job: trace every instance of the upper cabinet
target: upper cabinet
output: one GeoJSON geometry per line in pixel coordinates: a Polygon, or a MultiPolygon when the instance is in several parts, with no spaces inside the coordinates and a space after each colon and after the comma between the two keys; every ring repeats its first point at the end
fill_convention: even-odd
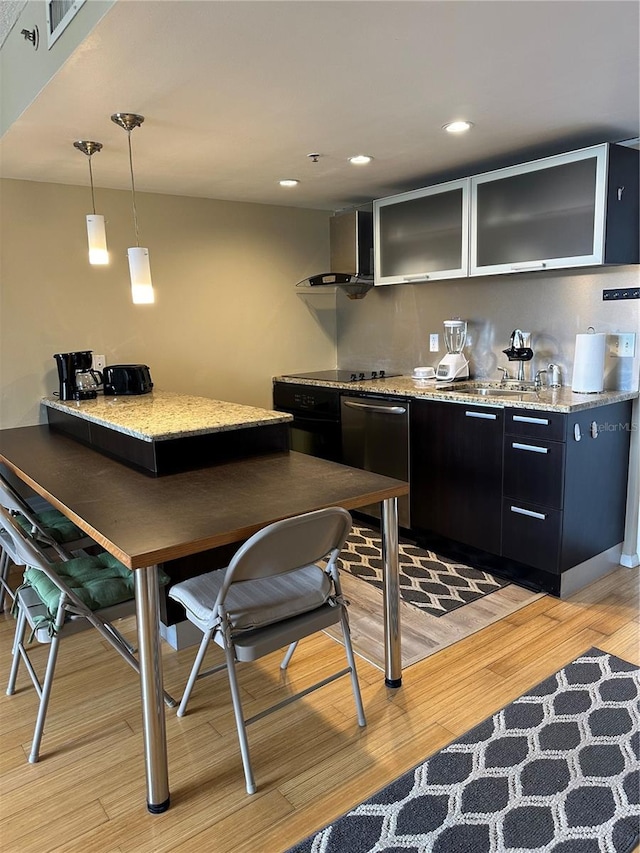
{"type": "Polygon", "coordinates": [[[406,283],[468,276],[469,179],[463,179],[374,201],[374,265],[376,285],[406,283]]]}
{"type": "Polygon", "coordinates": [[[620,146],[606,144],[488,173],[471,178],[471,214],[470,275],[479,275],[621,263],[638,263],[638,151],[620,146]]]}
{"type": "Polygon", "coordinates": [[[640,151],[608,143],[374,201],[375,285],[393,284],[482,275],[610,264],[639,263],[639,227],[638,199],[640,151]]]}

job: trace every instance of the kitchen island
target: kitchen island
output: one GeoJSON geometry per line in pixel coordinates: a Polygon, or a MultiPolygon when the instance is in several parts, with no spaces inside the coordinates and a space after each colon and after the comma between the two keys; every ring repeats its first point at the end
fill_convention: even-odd
{"type": "Polygon", "coordinates": [[[42,400],[50,427],[141,471],[156,476],[201,467],[225,460],[267,452],[288,450],[288,425],[292,417],[288,414],[240,404],[194,396],[155,390],[149,394],[126,396],[101,396],[92,400],[62,401],[55,397],[47,397],[42,400]]]}

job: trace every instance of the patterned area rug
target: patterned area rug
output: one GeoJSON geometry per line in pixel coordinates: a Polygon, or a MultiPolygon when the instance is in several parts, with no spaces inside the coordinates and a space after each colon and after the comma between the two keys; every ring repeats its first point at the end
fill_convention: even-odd
{"type": "Polygon", "coordinates": [[[289,853],[396,853],[516,853],[630,853],[640,838],[639,670],[623,660],[593,648],[573,662],[324,829],[290,849],[289,853]]]}
{"type": "MultiPolygon", "coordinates": [[[[423,549],[402,539],[399,545],[400,595],[403,600],[433,616],[440,617],[509,585],[509,581],[501,579],[478,569],[442,558],[434,552],[423,549]]],[[[348,572],[382,590],[381,538],[379,532],[365,526],[354,524],[339,561],[339,570],[348,572]]]]}

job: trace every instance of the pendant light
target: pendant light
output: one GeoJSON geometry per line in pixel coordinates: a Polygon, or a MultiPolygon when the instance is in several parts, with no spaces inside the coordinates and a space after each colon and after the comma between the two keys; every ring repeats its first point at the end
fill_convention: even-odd
{"type": "Polygon", "coordinates": [[[131,180],[133,214],[136,240],[136,246],[128,249],[128,256],[133,304],[149,304],[155,301],[150,269],[149,252],[147,248],[140,247],[138,222],[135,198],[135,187],[131,143],[131,131],[143,124],[144,116],[128,113],[117,113],[110,116],[113,121],[127,131],[131,180]]]}
{"type": "Polygon", "coordinates": [[[95,205],[94,189],[91,158],[93,154],[98,152],[104,147],[100,142],[79,140],[73,143],[74,147],[84,153],[88,158],[93,213],[86,216],[89,254],[89,261],[91,265],[105,265],[109,263],[109,256],[107,248],[105,224],[104,216],[96,214],[95,205]]]}

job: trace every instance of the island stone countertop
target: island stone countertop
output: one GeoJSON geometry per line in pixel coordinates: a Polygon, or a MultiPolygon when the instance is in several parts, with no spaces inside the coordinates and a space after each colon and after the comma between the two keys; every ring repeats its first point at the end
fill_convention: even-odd
{"type": "Polygon", "coordinates": [[[85,420],[144,441],[151,442],[215,433],[288,422],[292,419],[292,415],[240,404],[153,389],[151,393],[143,395],[119,396],[99,396],[94,400],[72,401],[62,401],[55,397],[47,397],[42,400],[44,406],[85,420]]]}
{"type": "Polygon", "coordinates": [[[512,382],[505,386],[510,392],[504,396],[483,396],[482,387],[500,392],[501,380],[467,380],[459,382],[442,382],[434,379],[418,380],[408,375],[363,381],[345,382],[307,379],[286,376],[274,377],[274,381],[311,386],[333,388],[345,391],[398,396],[420,399],[480,405],[486,407],[504,408],[508,407],[570,413],[634,399],[639,396],[637,391],[604,391],[600,393],[580,394],[572,392],[570,387],[545,388],[517,393],[512,382]]]}

